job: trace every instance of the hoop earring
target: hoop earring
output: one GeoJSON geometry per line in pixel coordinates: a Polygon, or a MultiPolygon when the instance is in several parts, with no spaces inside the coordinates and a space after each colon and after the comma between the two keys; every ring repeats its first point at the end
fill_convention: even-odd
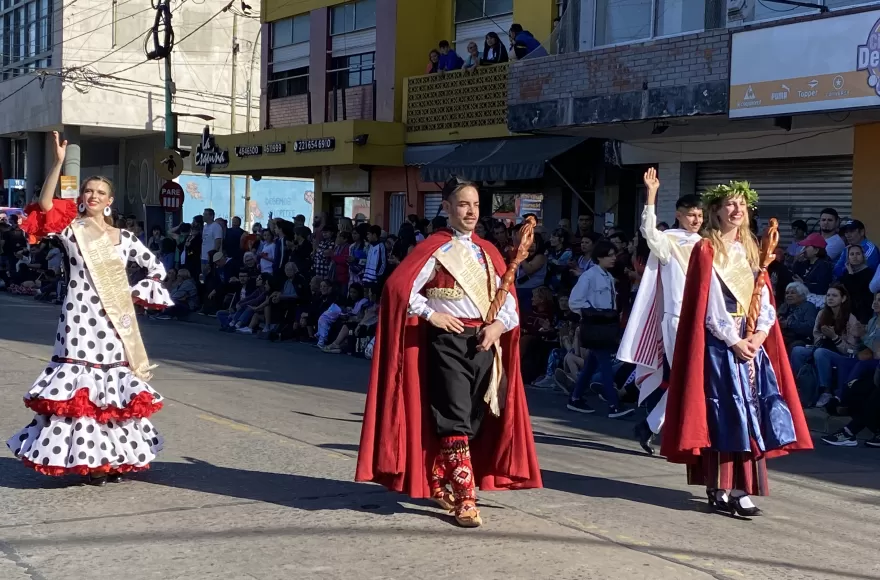
{"type": "Polygon", "coordinates": [[[86,210],[85,204],[82,202],[79,203],[78,208],[79,213],[84,214],[86,210]]]}
{"type": "Polygon", "coordinates": [[[112,213],[112,210],[110,206],[106,206],[103,211],[103,215],[107,217],[110,217],[112,213]]]}

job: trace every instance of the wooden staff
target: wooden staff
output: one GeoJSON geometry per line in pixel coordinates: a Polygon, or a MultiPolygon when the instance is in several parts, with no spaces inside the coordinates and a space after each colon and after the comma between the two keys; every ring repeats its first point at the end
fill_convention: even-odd
{"type": "Polygon", "coordinates": [[[758,317],[760,313],[762,292],[765,285],[765,274],[769,266],[775,259],[775,251],[779,243],[778,222],[777,218],[771,218],[769,222],[769,226],[762,239],[760,259],[760,269],[754,285],[754,290],[751,300],[746,323],[746,336],[749,337],[755,333],[758,317]]]}
{"type": "Polygon", "coordinates": [[[506,299],[511,287],[514,283],[519,265],[527,258],[534,238],[534,229],[537,224],[533,215],[526,218],[523,226],[520,231],[520,243],[515,254],[512,258],[498,288],[495,296],[491,304],[486,317],[486,323],[491,324],[495,319],[506,299]]]}

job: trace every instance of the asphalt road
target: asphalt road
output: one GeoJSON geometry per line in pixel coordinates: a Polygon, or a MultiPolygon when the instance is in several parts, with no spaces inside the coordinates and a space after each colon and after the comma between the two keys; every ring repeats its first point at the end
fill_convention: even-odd
{"type": "MultiPolygon", "coordinates": [[[[151,470],[119,485],[96,488],[40,476],[19,465],[7,450],[0,457],[0,580],[47,580],[101,577],[135,579],[483,579],[583,579],[800,578],[880,579],[880,451],[866,448],[827,448],[770,462],[773,496],[759,500],[767,515],[749,522],[707,512],[702,489],[686,487],[682,468],[644,455],[628,437],[634,423],[565,412],[563,398],[547,392],[528,393],[546,489],[481,494],[485,526],[464,531],[431,505],[352,481],[367,377],[367,362],[324,354],[304,345],[262,343],[252,337],[222,334],[207,325],[148,321],[141,324],[150,355],[160,366],[151,384],[168,398],[164,409],[152,419],[166,436],[166,449],[151,470]]],[[[32,418],[20,400],[50,355],[58,308],[0,294],[0,432],[3,440],[32,418]]]]}

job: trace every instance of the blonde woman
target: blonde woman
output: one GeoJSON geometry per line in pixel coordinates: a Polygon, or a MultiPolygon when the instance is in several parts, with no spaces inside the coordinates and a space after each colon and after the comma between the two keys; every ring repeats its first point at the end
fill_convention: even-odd
{"type": "Polygon", "coordinates": [[[769,494],[765,460],[795,450],[812,449],[812,443],[802,411],[769,290],[768,274],[759,272],[759,249],[749,225],[749,208],[757,204],[757,193],[745,182],[732,182],[704,193],[705,239],[695,245],[689,263],[668,393],[667,413],[661,450],[670,462],[687,464],[689,484],[705,486],[710,508],[747,517],[761,515],[751,496],[769,494]],[[746,322],[758,276],[764,277],[760,296],[755,334],[746,335],[746,322]]]}
{"type": "Polygon", "coordinates": [[[30,207],[22,229],[35,239],[53,234],[61,243],[69,264],[69,287],[58,325],[52,358],[25,397],[25,405],[37,414],[31,422],[7,441],[7,445],[24,464],[45,475],[58,476],[73,474],[86,475],[95,486],[118,480],[123,473],[146,469],[162,447],[162,438],[147,418],[162,407],[162,397],[147,384],[152,372],[138,329],[134,303],[155,309],[172,305],[168,292],[161,284],[166,270],[151,251],[131,233],[115,228],[110,217],[114,193],[113,184],[105,177],[91,177],[83,180],[78,200],[54,198],[68,142],[59,142],[58,132],[53,132],[55,161],[42,188],[39,202],[30,207]],[[124,270],[128,261],[148,270],[148,278],[130,287],[124,270]]]}

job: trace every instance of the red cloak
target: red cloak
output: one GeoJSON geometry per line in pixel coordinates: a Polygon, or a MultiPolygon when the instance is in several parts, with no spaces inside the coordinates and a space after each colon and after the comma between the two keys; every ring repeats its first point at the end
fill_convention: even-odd
{"type": "MultiPolygon", "coordinates": [[[[709,241],[703,240],[696,245],[690,258],[668,391],[668,398],[661,450],[669,462],[691,464],[698,462],[702,449],[711,447],[707,415],[704,375],[705,335],[705,322],[711,277],[713,273],[714,249],[709,241]]],[[[805,419],[779,325],[774,323],[763,346],[778,381],[780,393],[791,411],[797,440],[780,448],[766,451],[763,457],[772,458],[786,455],[789,451],[813,449],[812,441],[805,419]]],[[[769,278],[764,272],[766,288],[772,288],[769,278]]],[[[771,305],[775,308],[775,299],[770,292],[771,305]]]]}
{"type": "MultiPolygon", "coordinates": [[[[355,480],[376,482],[392,490],[405,493],[414,498],[430,497],[428,476],[440,444],[430,410],[427,388],[420,380],[427,374],[427,322],[408,314],[409,295],[418,273],[437,249],[451,239],[451,230],[441,230],[430,236],[416,247],[397,267],[389,278],[383,290],[373,353],[371,377],[367,396],[355,480]]],[[[501,337],[503,365],[508,381],[506,402],[499,418],[487,411],[478,434],[470,444],[476,484],[483,490],[541,488],[542,484],[520,368],[519,355],[519,326],[501,337]]],[[[473,240],[492,261],[497,272],[504,273],[507,266],[499,251],[490,243],[473,234],[473,240]]]]}

